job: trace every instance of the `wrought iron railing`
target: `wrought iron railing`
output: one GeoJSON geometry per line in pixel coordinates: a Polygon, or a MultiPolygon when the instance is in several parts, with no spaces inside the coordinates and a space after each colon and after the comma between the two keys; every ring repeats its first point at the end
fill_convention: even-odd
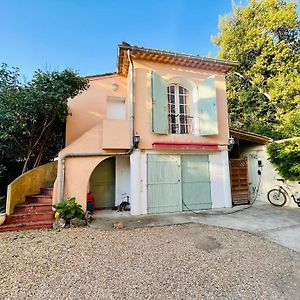
{"type": "Polygon", "coordinates": [[[192,120],[193,118],[193,116],[184,115],[176,114],[178,115],[172,114],[168,114],[169,126],[169,133],[178,134],[191,134],[192,132],[191,118],[192,120]],[[175,116],[175,123],[171,121],[173,120],[175,116]]]}

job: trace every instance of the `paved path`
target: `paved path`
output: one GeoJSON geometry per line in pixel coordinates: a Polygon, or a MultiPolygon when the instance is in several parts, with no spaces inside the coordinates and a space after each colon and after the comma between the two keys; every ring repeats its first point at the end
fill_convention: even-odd
{"type": "Polygon", "coordinates": [[[96,213],[96,220],[92,222],[92,227],[96,227],[104,230],[112,229],[112,222],[116,220],[124,221],[126,229],[130,229],[144,227],[158,226],[176,224],[194,223],[205,224],[245,231],[260,236],[296,251],[300,253],[300,208],[295,208],[275,207],[269,204],[263,205],[256,205],[244,210],[242,206],[231,209],[226,209],[200,212],[200,214],[195,214],[190,212],[141,216],[129,216],[128,213],[120,213],[107,211],[96,213]]]}
{"type": "Polygon", "coordinates": [[[197,223],[213,225],[218,226],[245,231],[258,235],[296,251],[300,253],[300,209],[296,208],[273,207],[273,206],[267,204],[262,206],[254,206],[248,209],[233,214],[223,215],[216,215],[194,216],[190,218],[197,223]]]}

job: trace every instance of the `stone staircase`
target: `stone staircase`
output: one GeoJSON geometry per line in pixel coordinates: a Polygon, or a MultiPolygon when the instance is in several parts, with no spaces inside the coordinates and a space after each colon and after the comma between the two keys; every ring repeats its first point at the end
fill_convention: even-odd
{"type": "Polygon", "coordinates": [[[14,207],[14,213],[8,216],[7,217],[4,224],[0,228],[0,232],[9,231],[26,230],[33,229],[52,228],[52,222],[54,217],[54,213],[52,210],[52,200],[53,188],[40,188],[40,194],[30,195],[26,196],[26,202],[23,204],[19,204],[14,207]]]}

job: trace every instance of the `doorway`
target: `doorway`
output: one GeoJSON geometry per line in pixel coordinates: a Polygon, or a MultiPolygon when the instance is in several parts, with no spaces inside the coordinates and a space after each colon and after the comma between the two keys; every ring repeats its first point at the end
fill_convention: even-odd
{"type": "Polygon", "coordinates": [[[115,157],[110,158],[106,159],[97,165],[93,171],[90,177],[90,191],[92,194],[95,201],[95,209],[111,208],[115,206],[115,157]]]}

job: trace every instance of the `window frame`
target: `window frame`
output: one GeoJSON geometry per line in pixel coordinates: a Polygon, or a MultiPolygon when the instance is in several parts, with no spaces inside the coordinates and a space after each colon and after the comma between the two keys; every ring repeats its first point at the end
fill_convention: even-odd
{"type": "Polygon", "coordinates": [[[183,85],[179,83],[172,82],[172,83],[167,84],[167,96],[168,118],[168,134],[178,134],[182,135],[187,134],[192,134],[192,124],[191,119],[193,118],[190,114],[190,91],[183,85]],[[181,97],[183,97],[183,101],[182,102],[181,97]],[[173,98],[172,102],[169,100],[173,98]],[[171,90],[173,87],[173,93],[171,90]],[[172,106],[175,108],[172,110],[172,106]]]}

